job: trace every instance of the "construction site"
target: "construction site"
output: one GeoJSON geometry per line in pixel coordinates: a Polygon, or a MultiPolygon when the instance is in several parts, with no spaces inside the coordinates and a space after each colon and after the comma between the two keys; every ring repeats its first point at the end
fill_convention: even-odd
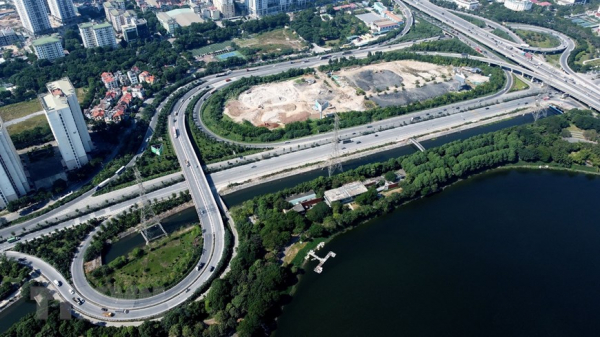
{"type": "Polygon", "coordinates": [[[337,72],[329,73],[318,72],[282,82],[276,82],[252,87],[242,93],[234,100],[227,102],[224,113],[233,120],[240,123],[246,120],[257,126],[265,126],[271,128],[277,128],[293,122],[322,118],[335,112],[340,113],[351,111],[363,111],[377,107],[399,106],[439,96],[449,92],[463,90],[487,82],[488,78],[471,69],[467,70],[447,66],[409,60],[405,60],[358,67],[349,67],[337,72]]]}

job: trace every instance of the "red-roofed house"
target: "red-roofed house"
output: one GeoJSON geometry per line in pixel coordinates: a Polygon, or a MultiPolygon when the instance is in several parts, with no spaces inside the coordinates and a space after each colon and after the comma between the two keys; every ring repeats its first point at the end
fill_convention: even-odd
{"type": "Polygon", "coordinates": [[[131,101],[133,98],[132,94],[128,92],[126,92],[120,99],[118,103],[119,105],[123,104],[128,107],[131,102],[131,101]]]}
{"type": "Polygon", "coordinates": [[[108,72],[103,72],[101,75],[101,79],[107,89],[119,88],[118,80],[114,77],[112,73],[108,72]]]}
{"type": "Polygon", "coordinates": [[[93,108],[91,112],[91,118],[98,121],[104,119],[105,115],[105,110],[102,108],[98,106],[97,106],[93,108]]]}
{"type": "Polygon", "coordinates": [[[399,16],[390,11],[386,11],[383,16],[391,21],[398,23],[402,23],[403,21],[402,17],[399,16]]]}

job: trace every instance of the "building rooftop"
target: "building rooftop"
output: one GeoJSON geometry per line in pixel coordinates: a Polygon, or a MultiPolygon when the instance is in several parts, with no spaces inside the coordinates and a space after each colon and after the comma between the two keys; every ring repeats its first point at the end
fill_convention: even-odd
{"type": "Polygon", "coordinates": [[[60,39],[57,38],[52,36],[46,36],[32,41],[32,44],[35,46],[39,46],[47,44],[52,43],[60,42],[60,39]]]}
{"type": "Polygon", "coordinates": [[[372,13],[365,13],[367,14],[362,14],[356,15],[357,18],[362,21],[366,24],[369,25],[376,21],[378,21],[384,19],[380,16],[376,14],[372,13]]]}
{"type": "Polygon", "coordinates": [[[75,89],[71,82],[70,82],[69,78],[66,77],[59,80],[47,83],[46,86],[49,92],[52,92],[53,90],[60,89],[64,94],[69,95],[75,94],[75,89]]]}
{"type": "Polygon", "coordinates": [[[193,9],[187,8],[181,8],[165,12],[157,13],[157,17],[164,22],[165,21],[169,20],[169,18],[174,19],[180,26],[185,27],[190,25],[193,23],[200,23],[204,21],[195,13],[194,13],[193,9]]]}
{"type": "Polygon", "coordinates": [[[92,27],[94,29],[102,29],[106,28],[111,27],[113,26],[111,24],[107,22],[102,22],[104,23],[97,24],[92,27]]]}
{"type": "Polygon", "coordinates": [[[378,27],[384,27],[397,26],[398,24],[398,23],[388,20],[381,20],[373,23],[373,25],[377,26],[378,27]]]}
{"type": "Polygon", "coordinates": [[[311,191],[304,193],[292,195],[285,199],[285,200],[293,205],[295,205],[307,200],[311,200],[315,198],[316,198],[316,196],[315,192],[311,190],[311,191]]]}
{"type": "Polygon", "coordinates": [[[355,196],[368,192],[367,188],[360,182],[354,182],[347,184],[335,189],[329,190],[324,193],[327,200],[333,202],[343,200],[350,198],[354,198],[355,196]]]}

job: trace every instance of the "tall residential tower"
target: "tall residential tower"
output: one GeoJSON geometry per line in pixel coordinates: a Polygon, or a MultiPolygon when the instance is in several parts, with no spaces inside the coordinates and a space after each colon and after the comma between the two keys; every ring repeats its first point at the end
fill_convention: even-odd
{"type": "Polygon", "coordinates": [[[15,200],[24,195],[29,191],[29,186],[22,163],[2,120],[0,118],[0,208],[5,208],[9,202],[15,200]]]}
{"type": "Polygon", "coordinates": [[[24,28],[30,35],[39,35],[51,30],[51,26],[45,4],[43,0],[15,0],[14,3],[24,28]]]}
{"type": "Polygon", "coordinates": [[[76,16],[76,12],[75,7],[72,0],[48,0],[49,5],[51,14],[55,19],[62,23],[68,22],[73,20],[76,16]]]}
{"type": "Polygon", "coordinates": [[[93,145],[87,129],[85,121],[76,96],[75,89],[68,78],[64,78],[57,81],[46,83],[49,93],[40,95],[40,100],[49,124],[58,146],[67,170],[77,169],[88,163],[89,160],[87,154],[93,149],[93,145]]]}

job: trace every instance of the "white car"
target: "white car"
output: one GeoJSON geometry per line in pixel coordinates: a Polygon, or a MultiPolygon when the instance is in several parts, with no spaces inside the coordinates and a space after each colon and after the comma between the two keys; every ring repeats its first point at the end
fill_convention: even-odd
{"type": "Polygon", "coordinates": [[[70,294],[74,295],[75,293],[75,291],[71,288],[70,287],[69,292],[70,294]]]}
{"type": "Polygon", "coordinates": [[[57,286],[59,287],[63,284],[58,280],[53,280],[53,283],[57,286]]]}

